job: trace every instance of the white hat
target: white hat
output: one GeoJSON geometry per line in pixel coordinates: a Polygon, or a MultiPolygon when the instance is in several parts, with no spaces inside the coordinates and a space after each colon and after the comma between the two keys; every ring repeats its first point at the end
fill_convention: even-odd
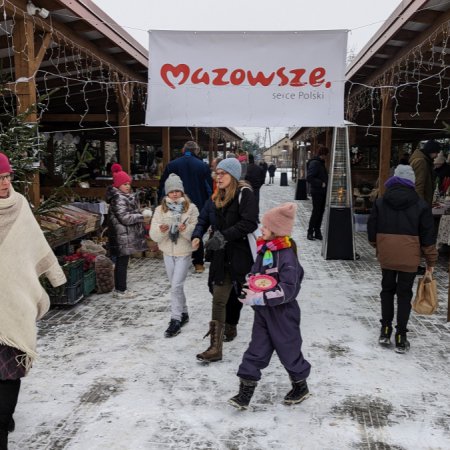
{"type": "Polygon", "coordinates": [[[396,168],[394,172],[394,176],[411,181],[415,184],[415,178],[416,180],[415,174],[411,166],[407,165],[399,164],[396,168]]]}

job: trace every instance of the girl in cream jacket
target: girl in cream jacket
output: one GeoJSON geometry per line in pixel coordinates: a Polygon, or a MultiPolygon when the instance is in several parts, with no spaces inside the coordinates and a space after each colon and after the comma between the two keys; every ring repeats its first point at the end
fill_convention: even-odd
{"type": "Polygon", "coordinates": [[[191,242],[191,236],[197,222],[199,212],[197,208],[185,194],[182,180],[175,174],[170,174],[165,183],[166,196],[161,200],[161,205],[157,207],[153,216],[150,231],[150,237],[156,242],[163,253],[166,270],[171,286],[171,318],[169,326],[165,332],[165,337],[172,337],[179,334],[182,326],[186,324],[189,320],[188,310],[184,290],[184,283],[191,264],[192,247],[191,242]]]}

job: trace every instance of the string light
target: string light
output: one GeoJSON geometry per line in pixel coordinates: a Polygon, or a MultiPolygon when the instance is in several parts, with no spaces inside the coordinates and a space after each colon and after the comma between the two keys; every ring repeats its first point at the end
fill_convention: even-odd
{"type": "MultiPolygon", "coordinates": [[[[71,131],[110,129],[114,131],[121,126],[110,125],[110,103],[112,98],[122,97],[127,116],[133,107],[141,111],[146,110],[148,83],[143,81],[131,79],[112,63],[104,61],[91,51],[70,40],[54,27],[49,16],[52,38],[47,50],[47,58],[30,78],[24,80],[35,79],[39,96],[44,96],[45,100],[39,105],[38,115],[40,120],[45,119],[44,114],[52,109],[52,104],[61,98],[68,111],[78,111],[74,100],[75,94],[79,94],[83,103],[83,110],[80,115],[79,128],[71,131]],[[104,93],[105,126],[98,128],[86,128],[83,124],[91,109],[92,94],[98,91],[104,93]],[[55,78],[59,80],[60,94],[48,95],[52,91],[55,78]]],[[[432,83],[436,90],[437,108],[435,112],[434,123],[438,123],[441,113],[447,110],[450,100],[450,87],[446,81],[447,68],[445,51],[448,41],[450,20],[440,26],[428,39],[413,49],[386,72],[381,75],[369,85],[345,80],[336,80],[336,82],[346,82],[349,88],[346,100],[346,117],[352,122],[364,110],[371,110],[370,123],[357,125],[366,128],[369,134],[371,128],[382,128],[376,126],[377,112],[381,110],[381,91],[392,90],[394,128],[417,130],[440,131],[436,128],[405,128],[400,125],[399,114],[402,99],[407,95],[410,99],[413,91],[416,98],[414,111],[410,118],[420,117],[422,88],[432,83]],[[427,72],[438,69],[428,76],[427,72]]],[[[0,5],[3,9],[3,19],[0,23],[0,27],[4,33],[9,49],[9,83],[16,88],[21,80],[13,81],[14,71],[14,53],[28,61],[27,46],[43,23],[48,28],[48,21],[44,22],[38,16],[27,16],[27,20],[33,21],[33,36],[29,36],[27,27],[23,47],[19,48],[13,37],[18,18],[22,16],[17,7],[7,0],[1,0],[0,5]],[[4,4],[8,3],[13,12],[9,17],[4,4]]],[[[14,89],[10,88],[9,94],[4,90],[2,95],[4,111],[12,116],[16,113],[13,93],[14,89]]],[[[214,139],[219,139],[222,135],[212,132],[207,134],[214,139]]],[[[116,25],[105,21],[97,21],[109,25],[116,25]]],[[[70,15],[57,13],[58,15],[70,17],[70,15]]],[[[439,4],[449,4],[449,0],[439,4]]],[[[140,124],[131,126],[144,126],[140,124]]]]}

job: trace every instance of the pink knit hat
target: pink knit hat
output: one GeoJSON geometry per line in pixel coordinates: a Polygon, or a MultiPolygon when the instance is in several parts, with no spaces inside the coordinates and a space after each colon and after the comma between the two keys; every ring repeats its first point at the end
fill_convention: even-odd
{"type": "Polygon", "coordinates": [[[115,163],[111,166],[111,170],[113,178],[113,186],[117,188],[126,183],[131,183],[131,178],[126,172],[122,170],[122,168],[120,164],[115,163]]]}
{"type": "Polygon", "coordinates": [[[5,154],[1,153],[0,154],[0,173],[12,173],[13,171],[9,162],[9,160],[7,156],[5,154]]]}
{"type": "Polygon", "coordinates": [[[261,220],[262,224],[271,231],[277,236],[291,236],[297,210],[297,206],[294,202],[289,202],[280,205],[280,206],[271,209],[264,214],[261,220]]]}

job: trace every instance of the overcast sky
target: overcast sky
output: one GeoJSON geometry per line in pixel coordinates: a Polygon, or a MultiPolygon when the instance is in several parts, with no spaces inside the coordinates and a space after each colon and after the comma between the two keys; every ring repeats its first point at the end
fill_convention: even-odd
{"type": "MultiPolygon", "coordinates": [[[[308,2],[303,0],[135,0],[92,0],[139,42],[148,49],[147,30],[243,30],[301,30],[344,29],[349,30],[348,41],[348,52],[358,53],[400,3],[400,0],[324,0],[308,2]]],[[[259,131],[264,138],[265,128],[239,128],[249,140],[259,131]]],[[[272,144],[288,130],[271,128],[272,144]]]]}

